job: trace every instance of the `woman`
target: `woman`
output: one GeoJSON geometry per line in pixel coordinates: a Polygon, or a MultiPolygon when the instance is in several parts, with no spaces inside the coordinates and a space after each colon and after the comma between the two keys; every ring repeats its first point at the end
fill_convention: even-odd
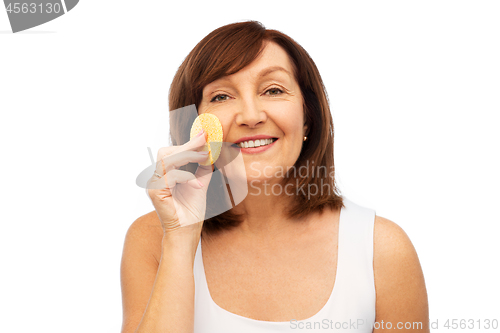
{"type": "Polygon", "coordinates": [[[307,330],[311,332],[329,330],[368,332],[397,328],[406,331],[428,332],[428,310],[425,284],[416,252],[406,234],[393,222],[375,215],[374,211],[358,206],[339,195],[333,178],[333,126],[326,95],[319,73],[307,53],[289,37],[279,32],[265,29],[258,22],[242,22],[221,27],[204,38],[185,59],[174,78],[170,92],[170,111],[194,104],[200,114],[209,113],[219,117],[223,130],[223,141],[235,143],[241,147],[249,194],[228,211],[203,221],[205,198],[211,199],[212,167],[197,166],[194,175],[187,172],[189,166],[206,160],[207,155],[199,152],[207,139],[204,132],[190,140],[186,129],[187,118],[177,111],[170,121],[173,146],[159,150],[157,168],[150,184],[170,186],[152,186],[147,190],[156,210],[137,219],[128,230],[124,247],[121,271],[124,315],[122,332],[263,332],[307,330]],[[263,146],[255,148],[257,138],[263,146]],[[167,157],[176,155],[175,162],[167,157]]]}

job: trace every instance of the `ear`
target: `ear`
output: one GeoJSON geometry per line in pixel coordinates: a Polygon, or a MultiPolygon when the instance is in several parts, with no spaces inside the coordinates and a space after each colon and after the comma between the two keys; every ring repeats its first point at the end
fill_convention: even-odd
{"type": "Polygon", "coordinates": [[[304,129],[303,132],[306,137],[308,133],[308,127],[305,123],[304,125],[304,129]]]}

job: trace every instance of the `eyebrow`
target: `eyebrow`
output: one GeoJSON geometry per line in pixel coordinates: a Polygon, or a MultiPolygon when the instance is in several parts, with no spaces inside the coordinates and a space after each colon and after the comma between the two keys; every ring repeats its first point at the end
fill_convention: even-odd
{"type": "Polygon", "coordinates": [[[287,70],[282,67],[278,66],[273,66],[268,68],[267,68],[263,70],[259,73],[259,77],[264,77],[272,73],[273,72],[278,71],[282,71],[286,73],[290,76],[291,76],[291,73],[287,70]]]}
{"type": "MultiPolygon", "coordinates": [[[[273,66],[263,69],[258,75],[258,77],[261,78],[266,76],[274,72],[279,71],[285,72],[287,74],[291,77],[293,77],[291,73],[287,70],[284,68],[280,66],[273,66]]],[[[229,80],[227,76],[223,76],[225,77],[220,78],[217,80],[215,81],[227,81],[229,80]]],[[[210,83],[204,87],[206,87],[212,84],[214,82],[210,83]]]]}

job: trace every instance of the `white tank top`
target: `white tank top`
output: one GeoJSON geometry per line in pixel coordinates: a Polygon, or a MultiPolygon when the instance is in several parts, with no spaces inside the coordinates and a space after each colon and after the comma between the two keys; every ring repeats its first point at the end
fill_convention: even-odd
{"type": "Polygon", "coordinates": [[[339,224],[337,271],[333,289],[329,299],[321,310],[310,318],[298,321],[274,322],[257,320],[241,316],[230,312],[217,305],[212,299],[207,286],[201,251],[201,238],[198,246],[194,263],[195,294],[194,333],[240,333],[295,332],[342,332],[371,333],[375,319],[375,292],[373,268],[373,234],[375,211],[359,206],[344,198],[344,206],[341,210],[339,224]]]}

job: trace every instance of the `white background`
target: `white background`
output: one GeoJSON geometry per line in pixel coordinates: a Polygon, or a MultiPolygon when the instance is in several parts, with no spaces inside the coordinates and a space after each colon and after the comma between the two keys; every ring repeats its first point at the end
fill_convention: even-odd
{"type": "Polygon", "coordinates": [[[306,49],[317,64],[329,94],[335,127],[335,158],[339,187],[345,196],[396,222],[406,231],[417,250],[425,276],[429,299],[431,321],[439,321],[440,332],[446,319],[500,319],[499,222],[500,163],[498,157],[500,96],[500,2],[494,1],[382,1],[304,2],[258,1],[241,4],[236,1],[188,1],[82,1],[67,14],[51,22],[18,34],[12,34],[6,12],[0,9],[0,57],[1,229],[0,233],[2,332],[119,332],[121,325],[121,298],[119,270],[124,237],[129,225],[138,217],[154,209],[144,191],[135,185],[135,178],[150,162],[147,147],[157,148],[167,142],[168,89],[175,72],[188,52],[209,32],[225,24],[251,19],[288,34],[306,49]]]}

